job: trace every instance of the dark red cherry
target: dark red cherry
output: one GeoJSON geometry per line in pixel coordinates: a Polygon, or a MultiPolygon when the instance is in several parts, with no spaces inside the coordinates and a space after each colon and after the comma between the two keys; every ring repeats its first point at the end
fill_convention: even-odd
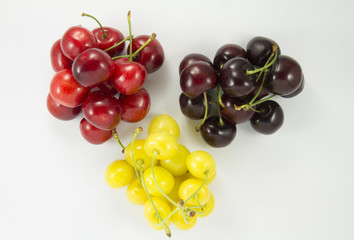
{"type": "Polygon", "coordinates": [[[256,130],[258,132],[264,134],[271,134],[277,131],[282,126],[284,119],[284,114],[282,109],[280,105],[276,102],[272,100],[268,100],[263,102],[256,106],[256,110],[257,110],[253,116],[250,121],[252,128],[256,130]]]}
{"type": "Polygon", "coordinates": [[[258,66],[260,67],[265,65],[268,60],[273,52],[273,45],[274,43],[277,47],[277,51],[279,56],[281,54],[280,49],[277,43],[270,39],[265,37],[259,36],[252,38],[248,43],[246,49],[247,54],[247,58],[253,65],[258,66]]]}
{"type": "Polygon", "coordinates": [[[211,65],[212,65],[212,63],[210,59],[206,56],[202,54],[197,53],[193,53],[184,57],[181,61],[179,67],[179,74],[181,74],[184,69],[190,64],[195,62],[200,61],[208,63],[211,65]]]}
{"type": "Polygon", "coordinates": [[[80,126],[80,131],[85,140],[87,140],[89,143],[97,145],[105,142],[111,138],[112,137],[112,133],[110,130],[108,131],[97,128],[90,123],[84,118],[80,121],[79,128],[80,126]]]}
{"type": "Polygon", "coordinates": [[[96,85],[105,81],[111,77],[114,71],[114,66],[113,61],[109,54],[100,49],[96,48],[91,48],[86,50],[76,57],[73,63],[72,67],[72,71],[75,78],[78,82],[84,86],[90,87],[96,85]]]}
{"type": "Polygon", "coordinates": [[[210,64],[206,62],[199,61],[190,64],[184,69],[180,76],[180,85],[182,90],[185,95],[191,98],[197,97],[206,91],[212,89],[216,87],[218,83],[218,76],[214,68],[210,64]]]}
{"type": "Polygon", "coordinates": [[[218,116],[210,116],[210,117],[206,119],[206,120],[202,126],[200,131],[202,137],[210,146],[218,148],[227,146],[228,145],[233,141],[236,135],[236,130],[237,132],[236,126],[227,120],[223,118],[223,124],[220,123],[219,118],[218,116]]]}
{"type": "MultiPolygon", "coordinates": [[[[102,49],[100,50],[105,50],[117,44],[123,40],[124,39],[124,35],[118,30],[114,28],[110,27],[103,27],[104,31],[104,34],[101,28],[99,28],[101,27],[97,28],[92,31],[96,39],[97,43],[97,48],[102,49]]],[[[124,42],[118,46],[106,51],[111,57],[114,57],[120,55],[123,51],[125,47],[125,42],[124,42]]]]}
{"type": "Polygon", "coordinates": [[[234,124],[239,124],[245,122],[247,122],[253,116],[254,112],[254,111],[250,109],[246,110],[240,109],[242,110],[235,110],[235,105],[239,107],[243,105],[248,103],[248,101],[239,98],[231,97],[226,94],[223,94],[222,98],[222,102],[226,106],[221,109],[222,116],[234,124]]]}
{"type": "Polygon", "coordinates": [[[224,64],[229,60],[235,57],[238,57],[247,58],[247,55],[245,50],[240,46],[236,44],[225,44],[218,49],[216,53],[213,61],[213,65],[216,70],[219,71],[222,69],[224,64]]]}
{"type": "Polygon", "coordinates": [[[71,69],[72,63],[72,61],[64,55],[61,49],[60,43],[60,39],[58,39],[53,45],[51,49],[50,54],[51,64],[55,72],[57,72],[64,69],[71,69]]]}
{"type": "Polygon", "coordinates": [[[67,107],[62,105],[58,103],[52,98],[50,94],[48,94],[47,99],[47,108],[48,110],[55,118],[66,121],[74,119],[74,118],[80,114],[81,110],[81,106],[76,107],[72,108],[67,107]]]}
{"type": "MultiPolygon", "coordinates": [[[[181,92],[179,99],[179,103],[181,112],[187,117],[194,120],[203,119],[203,118],[205,114],[205,102],[203,94],[200,95],[194,98],[190,98],[185,95],[181,92]]],[[[209,110],[211,104],[208,104],[209,110]]]]}
{"type": "MultiPolygon", "coordinates": [[[[162,66],[165,57],[163,48],[159,41],[155,38],[150,42],[141,50],[139,52],[134,58],[134,62],[135,61],[143,65],[146,69],[147,73],[151,73],[156,71],[162,66]]],[[[144,45],[146,41],[151,37],[147,35],[139,35],[141,36],[134,37],[132,43],[132,48],[133,52],[137,51],[140,47],[144,45]]]]}
{"type": "Polygon", "coordinates": [[[151,103],[149,93],[143,88],[142,88],[135,93],[130,95],[126,95],[120,94],[119,99],[120,104],[122,108],[122,120],[126,122],[136,122],[140,121],[145,118],[145,117],[149,111],[151,103]]]}
{"type": "Polygon", "coordinates": [[[297,90],[300,86],[302,81],[302,71],[301,67],[298,62],[294,59],[288,56],[284,55],[280,55],[276,61],[273,65],[268,78],[266,79],[265,84],[266,88],[272,93],[280,95],[288,95],[292,93],[297,90]]]}
{"type": "Polygon", "coordinates": [[[61,39],[60,45],[63,52],[65,56],[74,61],[75,57],[87,49],[97,47],[97,42],[92,32],[85,28],[81,26],[73,26],[66,31],[61,39]]]}
{"type": "Polygon", "coordinates": [[[105,130],[111,130],[115,128],[121,120],[122,111],[119,100],[113,96],[108,95],[101,91],[96,91],[89,94],[85,99],[82,105],[82,111],[85,118],[93,125],[98,128],[105,130]]]}
{"type": "Polygon", "coordinates": [[[302,78],[300,86],[292,93],[287,95],[281,95],[282,97],[287,98],[291,98],[296,96],[302,92],[304,88],[305,84],[304,74],[303,76],[302,74],[302,78]]]}

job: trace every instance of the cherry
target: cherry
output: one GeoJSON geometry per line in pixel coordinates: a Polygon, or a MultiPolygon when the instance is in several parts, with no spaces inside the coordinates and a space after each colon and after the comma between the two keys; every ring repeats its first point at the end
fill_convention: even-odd
{"type": "Polygon", "coordinates": [[[253,65],[247,60],[238,56],[227,61],[220,72],[219,80],[223,91],[227,94],[234,97],[245,97],[253,91],[255,87],[255,74],[248,75],[247,72],[249,70],[253,70],[253,65]]]}
{"type": "Polygon", "coordinates": [[[82,135],[86,140],[92,144],[96,144],[96,145],[104,143],[112,137],[112,131],[108,131],[97,128],[90,123],[84,118],[80,121],[79,128],[80,126],[80,131],[82,135]]]}
{"type": "MultiPolygon", "coordinates": [[[[165,56],[164,55],[164,51],[160,42],[155,38],[150,42],[134,56],[133,60],[143,65],[146,69],[147,73],[151,73],[157,71],[162,65],[164,61],[165,56]]],[[[134,37],[132,43],[132,51],[134,52],[136,51],[146,43],[151,37],[152,36],[144,35],[139,35],[141,36],[134,37]]]]}
{"type": "Polygon", "coordinates": [[[91,48],[86,50],[77,56],[74,61],[72,67],[72,71],[75,78],[78,82],[84,86],[90,87],[98,84],[105,81],[110,78],[114,71],[114,66],[112,58],[107,53],[100,49],[96,48],[91,48]]]}
{"type": "Polygon", "coordinates": [[[145,90],[147,89],[142,88],[135,93],[130,95],[126,95],[120,94],[119,99],[120,104],[122,108],[122,120],[126,122],[136,122],[140,121],[145,118],[145,117],[149,111],[151,103],[149,93],[145,90]]]}
{"type": "Polygon", "coordinates": [[[113,96],[108,95],[101,91],[96,91],[90,93],[85,99],[82,105],[82,111],[85,118],[93,125],[98,128],[105,130],[111,130],[115,128],[121,120],[122,111],[119,100],[113,96]]]}
{"type": "Polygon", "coordinates": [[[277,47],[278,56],[281,52],[279,46],[272,40],[268,38],[260,36],[258,36],[253,38],[248,42],[246,49],[247,54],[247,58],[253,65],[258,66],[264,66],[270,57],[273,52],[273,45],[275,44],[277,47]]]}
{"type": "Polygon", "coordinates": [[[47,103],[46,101],[48,111],[55,117],[61,120],[68,121],[66,120],[71,120],[73,119],[80,114],[81,111],[81,107],[79,106],[74,108],[70,108],[62,105],[56,102],[49,93],[47,97],[47,103]]]}
{"type": "Polygon", "coordinates": [[[239,110],[235,110],[234,106],[241,106],[248,103],[249,102],[244,99],[238,98],[228,96],[227,94],[223,94],[222,98],[222,102],[226,106],[221,109],[221,112],[222,116],[232,123],[235,124],[239,124],[248,121],[253,116],[254,112],[252,109],[245,110],[243,109],[239,110]]]}
{"type": "Polygon", "coordinates": [[[265,84],[266,88],[271,92],[275,94],[282,95],[288,95],[292,93],[298,89],[301,84],[302,80],[302,71],[301,67],[298,62],[294,59],[288,56],[284,55],[280,55],[273,65],[268,78],[266,79],[265,84]]]}
{"type": "Polygon", "coordinates": [[[198,53],[193,53],[184,57],[181,61],[179,67],[179,73],[181,76],[182,71],[190,64],[195,62],[200,61],[208,63],[211,65],[212,65],[212,63],[210,59],[206,56],[198,53]]]}
{"type": "Polygon", "coordinates": [[[281,95],[282,97],[287,98],[291,98],[296,96],[303,91],[305,83],[304,75],[302,73],[302,78],[300,86],[292,93],[287,95],[281,95]]]}
{"type": "Polygon", "coordinates": [[[63,52],[65,56],[74,61],[75,57],[87,49],[97,47],[97,42],[92,32],[85,28],[81,26],[73,26],[66,31],[61,39],[60,45],[63,52]]]}
{"type": "Polygon", "coordinates": [[[245,50],[240,46],[236,44],[225,44],[218,49],[216,53],[213,61],[213,65],[216,70],[219,71],[222,69],[224,64],[229,60],[235,57],[238,57],[247,58],[247,55],[245,50]]]}
{"type": "Polygon", "coordinates": [[[83,86],[76,81],[72,74],[72,71],[69,69],[65,69],[56,73],[53,77],[51,81],[50,88],[50,93],[54,100],[58,103],[67,107],[71,107],[72,108],[81,105],[86,96],[89,94],[89,88],[83,86]]]}
{"type": "Polygon", "coordinates": [[[250,121],[252,128],[256,130],[258,132],[264,134],[271,134],[275,132],[282,126],[284,119],[284,114],[282,109],[280,105],[276,102],[272,100],[267,100],[257,105],[256,110],[257,110],[253,116],[250,121]]]}
{"type": "Polygon", "coordinates": [[[232,142],[236,135],[237,130],[236,125],[232,124],[232,123],[225,119],[222,119],[222,122],[220,122],[220,118],[217,116],[209,116],[211,117],[207,118],[201,128],[201,135],[202,137],[210,146],[215,147],[224,147],[228,145],[232,142]]]}
{"type": "MultiPolygon", "coordinates": [[[[181,112],[187,117],[191,119],[196,120],[203,119],[203,118],[205,114],[205,103],[204,99],[203,94],[200,95],[194,98],[190,98],[185,95],[181,92],[179,99],[179,103],[181,112]]],[[[209,109],[211,104],[208,105],[209,109]]]]}
{"type": "Polygon", "coordinates": [[[51,49],[50,54],[51,64],[55,72],[57,72],[64,69],[71,69],[72,63],[72,61],[68,58],[66,57],[62,51],[60,44],[60,39],[58,39],[53,45],[51,49]]]}
{"type": "Polygon", "coordinates": [[[212,65],[206,62],[198,61],[190,64],[183,70],[180,76],[180,85],[182,90],[185,95],[191,98],[196,97],[206,91],[212,89],[216,87],[218,83],[218,76],[212,65]]]}
{"type": "Polygon", "coordinates": [[[147,72],[145,68],[142,64],[135,62],[128,62],[122,59],[115,62],[115,70],[111,79],[110,80],[111,84],[121,93],[125,95],[135,94],[138,90],[142,88],[145,82],[146,78],[147,72]]]}

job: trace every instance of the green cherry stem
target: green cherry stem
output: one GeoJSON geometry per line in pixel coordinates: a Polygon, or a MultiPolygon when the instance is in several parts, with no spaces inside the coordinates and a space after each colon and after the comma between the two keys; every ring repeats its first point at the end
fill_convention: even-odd
{"type": "Polygon", "coordinates": [[[217,104],[218,114],[219,118],[219,122],[220,126],[224,126],[224,122],[222,118],[220,107],[221,107],[220,104],[217,104]]]}
{"type": "Polygon", "coordinates": [[[186,203],[191,199],[197,195],[197,194],[202,188],[206,183],[207,182],[209,170],[206,170],[204,174],[205,174],[205,177],[202,184],[201,185],[194,193],[185,200],[185,204],[186,203]]]}
{"type": "Polygon", "coordinates": [[[129,49],[129,61],[132,62],[132,36],[133,38],[132,34],[131,21],[131,13],[132,12],[128,11],[127,20],[128,18],[129,34],[129,42],[130,40],[129,49]]]}
{"type": "Polygon", "coordinates": [[[217,89],[218,98],[218,102],[220,105],[220,106],[224,108],[225,106],[222,101],[221,96],[221,88],[220,84],[218,84],[217,89]]]}
{"type": "Polygon", "coordinates": [[[83,13],[82,12],[81,16],[85,16],[89,17],[93,19],[97,22],[101,29],[103,34],[103,38],[106,39],[107,37],[107,33],[105,32],[103,27],[99,21],[93,16],[89,14],[83,13]]]}
{"type": "Polygon", "coordinates": [[[130,39],[130,36],[127,37],[123,39],[123,40],[112,46],[104,50],[106,52],[116,47],[117,47],[122,44],[126,41],[130,39]]]}
{"type": "Polygon", "coordinates": [[[199,131],[202,126],[204,123],[207,117],[208,113],[208,100],[206,91],[204,91],[203,94],[204,98],[205,110],[204,116],[202,122],[197,126],[196,126],[195,130],[198,131],[199,131]]]}
{"type": "Polygon", "coordinates": [[[278,48],[276,44],[274,42],[273,44],[273,51],[269,58],[268,58],[267,62],[263,67],[252,70],[248,70],[246,71],[246,75],[251,75],[259,72],[263,72],[263,70],[267,69],[272,66],[275,61],[276,61],[278,54],[278,48]]]}
{"type": "Polygon", "coordinates": [[[159,152],[155,150],[153,153],[152,163],[151,170],[152,178],[156,186],[162,195],[169,201],[174,205],[177,207],[178,207],[178,204],[174,201],[165,193],[164,192],[160,187],[159,184],[158,184],[154,174],[154,167],[156,156],[158,153],[159,152]]]}
{"type": "Polygon", "coordinates": [[[125,149],[124,145],[122,144],[120,140],[117,132],[115,128],[114,130],[113,128],[112,133],[113,136],[120,145],[122,148],[122,153],[124,153],[125,149]]]}

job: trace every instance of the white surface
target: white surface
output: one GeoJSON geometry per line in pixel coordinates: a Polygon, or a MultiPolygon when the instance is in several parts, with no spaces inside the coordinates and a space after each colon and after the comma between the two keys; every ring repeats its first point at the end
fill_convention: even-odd
{"type": "Polygon", "coordinates": [[[112,140],[104,145],[96,146],[89,144],[81,137],[78,126],[79,118],[69,122],[56,121],[47,111],[45,101],[53,71],[50,66],[49,53],[51,45],[70,26],[80,24],[91,29],[97,26],[92,20],[80,16],[82,12],[93,14],[105,25],[115,27],[128,34],[126,14],[131,9],[134,35],[156,33],[165,50],[166,60],[162,69],[149,77],[146,87],[152,95],[152,106],[149,116],[140,124],[122,124],[118,127],[123,143],[130,142],[133,130],[139,125],[146,128],[150,119],[158,113],[168,113],[177,119],[182,130],[180,141],[192,151],[200,149],[209,151],[217,161],[218,176],[210,187],[216,199],[216,208],[212,215],[199,221],[192,230],[185,232],[172,227],[173,239],[214,239],[222,237],[244,240],[345,240],[354,239],[354,205],[353,108],[354,24],[354,1],[279,1],[159,1],[13,1],[0,4],[0,25],[1,29],[0,48],[1,88],[0,101],[0,240],[37,239],[86,239],[165,239],[164,233],[150,229],[143,215],[142,208],[130,204],[125,197],[125,189],[114,190],[107,187],[104,178],[105,167],[112,161],[122,157],[119,145],[112,140]],[[194,124],[180,113],[178,105],[179,88],[178,63],[188,53],[199,52],[212,58],[217,48],[226,43],[236,43],[245,47],[248,40],[257,35],[267,36],[278,42],[283,54],[292,56],[301,63],[306,79],[305,91],[293,99],[276,98],[282,106],[285,113],[285,122],[280,131],[268,137],[255,133],[248,124],[240,125],[236,139],[228,148],[214,149],[207,146],[193,130],[194,124]]]}

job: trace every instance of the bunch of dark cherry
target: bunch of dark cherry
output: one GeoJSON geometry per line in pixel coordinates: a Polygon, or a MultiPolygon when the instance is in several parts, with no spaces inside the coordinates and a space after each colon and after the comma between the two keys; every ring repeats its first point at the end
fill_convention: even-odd
{"type": "Polygon", "coordinates": [[[237,125],[249,121],[253,129],[262,134],[271,134],[277,131],[283,124],[284,114],[281,106],[271,98],[278,96],[290,98],[299,94],[304,89],[304,76],[300,65],[296,60],[286,55],[282,55],[278,44],[269,38],[257,36],[250,40],[245,49],[235,44],[225,44],[218,49],[212,62],[207,56],[197,53],[189,54],[182,59],[179,66],[181,93],[179,100],[181,110],[184,115],[193,120],[203,120],[195,129],[201,133],[202,138],[210,145],[214,147],[223,147],[228,145],[234,140],[237,130],[237,125]]]}
{"type": "Polygon", "coordinates": [[[147,114],[151,105],[149,93],[144,87],[147,75],[159,69],[164,61],[164,51],[155,34],[150,35],[141,35],[133,37],[131,33],[130,12],[128,14],[129,36],[125,37],[118,29],[110,27],[103,27],[92,15],[82,14],[96,20],[100,27],[91,31],[81,26],[74,26],[69,28],[60,39],[53,44],[50,55],[52,67],[56,73],[51,80],[49,93],[47,97],[47,107],[50,113],[55,117],[62,120],[72,120],[82,113],[83,117],[80,123],[80,132],[87,141],[93,144],[100,144],[108,140],[116,133],[115,129],[121,120],[127,122],[137,122],[143,119],[147,114]],[[124,42],[129,41],[128,47],[124,42]]]}

